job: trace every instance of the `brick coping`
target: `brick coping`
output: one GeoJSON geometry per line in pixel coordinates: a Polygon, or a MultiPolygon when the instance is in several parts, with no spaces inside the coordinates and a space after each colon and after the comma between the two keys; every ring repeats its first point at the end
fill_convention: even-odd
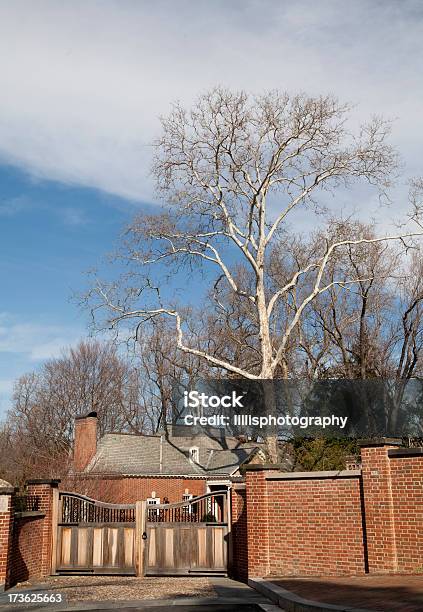
{"type": "Polygon", "coordinates": [[[18,489],[14,487],[2,487],[4,488],[0,488],[0,495],[9,495],[13,494],[18,491],[18,489]]]}
{"type": "Polygon", "coordinates": [[[423,456],[423,447],[417,447],[413,448],[406,448],[388,449],[388,458],[396,458],[418,456],[423,456]]]}
{"type": "Polygon", "coordinates": [[[357,444],[361,447],[387,446],[402,446],[402,438],[397,438],[381,437],[379,438],[373,438],[360,440],[357,444]]]}
{"type": "Polygon", "coordinates": [[[273,474],[265,477],[266,480],[287,480],[294,479],[292,480],[305,479],[319,479],[342,478],[356,478],[361,476],[361,470],[340,470],[338,471],[322,471],[300,472],[285,472],[278,474],[273,474]]]}
{"type": "Polygon", "coordinates": [[[45,512],[39,511],[23,511],[21,512],[16,512],[14,513],[15,519],[30,518],[40,518],[45,517],[45,512]]]}
{"type": "Polygon", "coordinates": [[[241,467],[244,472],[250,471],[282,471],[281,468],[283,467],[282,464],[248,464],[246,465],[242,465],[241,467]]]}
{"type": "Polygon", "coordinates": [[[61,481],[61,479],[44,479],[40,478],[42,479],[31,479],[26,481],[27,486],[28,485],[36,485],[40,484],[40,485],[44,484],[53,486],[54,487],[59,485],[61,481]]]}

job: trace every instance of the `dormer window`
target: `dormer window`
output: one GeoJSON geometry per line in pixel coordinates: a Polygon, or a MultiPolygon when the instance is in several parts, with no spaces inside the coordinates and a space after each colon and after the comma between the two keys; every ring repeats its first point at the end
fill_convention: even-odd
{"type": "Polygon", "coordinates": [[[199,448],[197,447],[191,447],[189,450],[189,458],[191,462],[195,463],[199,463],[199,448]]]}

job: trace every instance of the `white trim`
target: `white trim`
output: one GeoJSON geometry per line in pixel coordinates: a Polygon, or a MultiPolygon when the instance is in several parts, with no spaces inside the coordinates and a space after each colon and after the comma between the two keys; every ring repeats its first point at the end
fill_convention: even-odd
{"type": "Polygon", "coordinates": [[[206,481],[207,493],[211,492],[210,486],[224,486],[230,488],[231,484],[232,484],[230,480],[225,480],[221,479],[223,480],[219,480],[213,481],[215,480],[206,481]]]}
{"type": "Polygon", "coordinates": [[[231,483],[232,482],[228,479],[222,479],[220,480],[207,480],[207,485],[230,485],[231,483]]]}

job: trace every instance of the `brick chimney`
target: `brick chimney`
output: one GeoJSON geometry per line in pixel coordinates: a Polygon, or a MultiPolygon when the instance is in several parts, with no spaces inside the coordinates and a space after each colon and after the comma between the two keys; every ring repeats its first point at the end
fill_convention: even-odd
{"type": "Polygon", "coordinates": [[[82,472],[96,453],[97,443],[97,412],[91,412],[84,416],[76,417],[75,422],[73,467],[75,472],[82,472]]]}

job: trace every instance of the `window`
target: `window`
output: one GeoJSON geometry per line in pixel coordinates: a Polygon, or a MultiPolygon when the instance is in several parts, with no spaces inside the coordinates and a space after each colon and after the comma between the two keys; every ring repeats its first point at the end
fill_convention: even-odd
{"type": "Polygon", "coordinates": [[[190,461],[197,463],[199,463],[199,448],[197,447],[191,447],[189,450],[189,457],[190,461]]]}
{"type": "MultiPolygon", "coordinates": [[[[182,501],[185,502],[186,502],[192,499],[193,498],[193,494],[190,494],[186,493],[182,495],[182,501]]],[[[190,504],[186,504],[188,505],[183,506],[184,511],[190,513],[188,514],[192,514],[193,506],[190,504]]]]}
{"type": "MultiPolygon", "coordinates": [[[[148,498],[147,498],[146,502],[147,506],[152,506],[161,504],[160,503],[160,498],[152,497],[148,498]]],[[[156,511],[157,515],[159,515],[160,511],[158,508],[156,511]]]]}

